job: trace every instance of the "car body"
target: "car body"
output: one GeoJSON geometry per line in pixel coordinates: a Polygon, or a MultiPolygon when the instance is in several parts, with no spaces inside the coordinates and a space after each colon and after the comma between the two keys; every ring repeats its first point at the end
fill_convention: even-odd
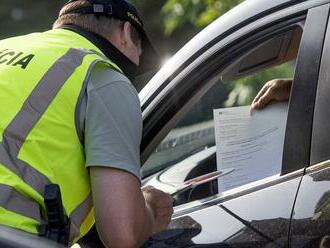
{"type": "Polygon", "coordinates": [[[212,118],[208,117],[200,117],[200,113],[224,106],[209,99],[223,98],[228,92],[225,82],[244,78],[286,63],[292,63],[293,84],[288,109],[285,137],[283,143],[283,155],[279,173],[221,192],[217,192],[217,180],[198,186],[192,190],[176,195],[176,205],[172,221],[167,230],[154,236],[146,243],[145,247],[329,247],[330,223],[330,132],[330,124],[329,75],[330,57],[329,0],[296,1],[282,0],[267,1],[263,0],[247,0],[212,23],[183,47],[151,80],[140,93],[144,122],[144,131],[141,149],[143,167],[144,185],[152,185],[170,193],[175,192],[175,187],[190,179],[216,170],[216,151],[212,118]],[[194,122],[194,117],[198,116],[199,120],[194,122]]]}
{"type": "MultiPolygon", "coordinates": [[[[174,182],[180,184],[190,179],[216,170],[216,148],[214,140],[214,131],[211,113],[214,108],[223,107],[223,100],[229,93],[226,81],[239,79],[296,59],[292,70],[293,84],[289,104],[281,168],[279,173],[223,192],[218,192],[217,179],[175,196],[176,205],[172,220],[167,230],[152,237],[143,247],[329,247],[330,223],[330,125],[330,101],[328,97],[330,90],[328,69],[330,65],[330,31],[328,23],[330,0],[247,0],[212,23],[189,42],[163,67],[139,93],[144,121],[143,139],[141,146],[143,185],[152,185],[171,193],[175,191],[174,182]],[[213,102],[217,97],[222,100],[213,102]]],[[[0,247],[61,247],[44,240],[37,241],[19,232],[0,230],[0,247]]]]}

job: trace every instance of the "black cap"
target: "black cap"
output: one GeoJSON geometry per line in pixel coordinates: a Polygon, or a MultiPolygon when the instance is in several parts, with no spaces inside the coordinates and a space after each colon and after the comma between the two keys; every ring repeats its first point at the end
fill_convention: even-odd
{"type": "MultiPolygon", "coordinates": [[[[160,64],[159,57],[157,53],[151,43],[144,29],[144,26],[142,21],[135,6],[125,0],[87,0],[92,5],[88,6],[82,7],[61,13],[61,17],[63,15],[76,13],[79,14],[94,14],[100,16],[112,17],[129,22],[138,30],[141,35],[143,52],[140,58],[140,63],[138,71],[138,74],[142,74],[146,72],[154,69],[158,69],[160,64]]],[[[79,0],[69,0],[65,5],[69,4],[76,1],[81,1],[79,0]]]]}

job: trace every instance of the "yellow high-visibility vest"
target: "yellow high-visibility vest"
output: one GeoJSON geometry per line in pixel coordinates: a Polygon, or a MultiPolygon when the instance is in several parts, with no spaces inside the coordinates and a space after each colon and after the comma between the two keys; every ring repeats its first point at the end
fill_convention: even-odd
{"type": "Polygon", "coordinates": [[[43,193],[46,185],[50,183],[58,184],[61,190],[64,209],[71,220],[70,231],[70,243],[75,241],[86,234],[94,223],[94,215],[88,171],[85,167],[84,149],[76,129],[75,111],[79,99],[82,95],[91,70],[98,62],[120,71],[117,65],[108,60],[97,47],[85,38],[74,32],[62,29],[56,29],[50,31],[11,38],[0,41],[0,168],[0,224],[37,234],[39,226],[45,222],[45,208],[43,200],[43,193]]]}

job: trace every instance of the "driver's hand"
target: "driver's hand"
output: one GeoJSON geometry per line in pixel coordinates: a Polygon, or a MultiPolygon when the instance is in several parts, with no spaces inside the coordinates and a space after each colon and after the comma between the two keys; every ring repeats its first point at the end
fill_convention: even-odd
{"type": "Polygon", "coordinates": [[[261,109],[268,105],[271,101],[286,101],[289,99],[291,90],[292,80],[290,79],[273,79],[275,80],[268,81],[262,88],[254,99],[251,105],[251,109],[261,109]]]}
{"type": "Polygon", "coordinates": [[[171,220],[171,219],[173,212],[173,199],[170,195],[151,186],[147,186],[142,189],[143,194],[147,205],[151,210],[153,214],[154,218],[153,232],[154,234],[162,231],[166,229],[171,220]]]}

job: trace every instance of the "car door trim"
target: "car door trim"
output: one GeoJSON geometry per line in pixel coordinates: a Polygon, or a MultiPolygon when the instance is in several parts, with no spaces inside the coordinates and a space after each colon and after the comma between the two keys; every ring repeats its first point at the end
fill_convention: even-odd
{"type": "Polygon", "coordinates": [[[281,176],[277,175],[273,176],[235,188],[231,190],[226,191],[211,197],[205,198],[201,200],[195,201],[175,207],[175,210],[172,218],[176,218],[183,215],[199,210],[215,205],[218,205],[226,201],[234,199],[239,197],[245,195],[270,187],[289,181],[294,179],[301,178],[304,174],[305,169],[303,168],[281,176]]]}
{"type": "Polygon", "coordinates": [[[307,168],[306,167],[306,172],[304,173],[309,174],[314,173],[322,170],[327,169],[330,167],[330,160],[326,160],[326,161],[316,164],[307,168]]]}

